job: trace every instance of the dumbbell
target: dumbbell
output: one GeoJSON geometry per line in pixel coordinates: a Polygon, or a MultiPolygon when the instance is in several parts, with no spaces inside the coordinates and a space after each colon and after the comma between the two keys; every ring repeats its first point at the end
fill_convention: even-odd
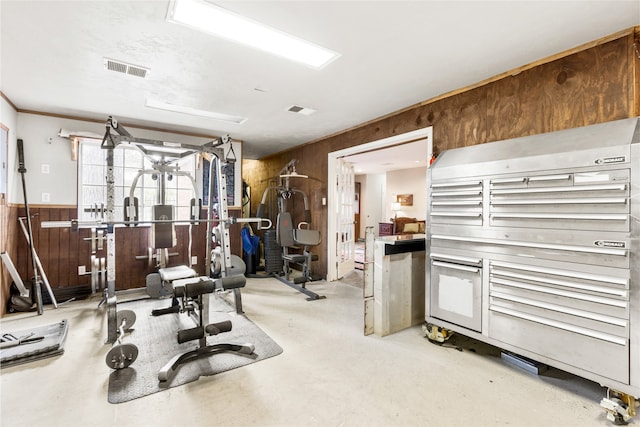
{"type": "Polygon", "coordinates": [[[105,360],[108,367],[114,369],[122,369],[128,367],[137,359],[138,353],[138,347],[131,343],[122,343],[122,339],[125,333],[132,327],[136,320],[135,312],[131,310],[119,310],[116,314],[118,329],[118,336],[117,338],[118,344],[114,345],[107,354],[105,360]]]}

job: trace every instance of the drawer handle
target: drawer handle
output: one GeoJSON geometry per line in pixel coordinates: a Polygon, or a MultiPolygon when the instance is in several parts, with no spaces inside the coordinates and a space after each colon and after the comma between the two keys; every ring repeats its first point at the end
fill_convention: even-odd
{"type": "Polygon", "coordinates": [[[449,263],[434,261],[433,260],[432,265],[435,266],[458,270],[475,273],[479,273],[480,269],[476,267],[472,267],[463,265],[449,263]]]}
{"type": "Polygon", "coordinates": [[[626,347],[627,339],[613,336],[588,329],[545,318],[520,312],[510,309],[493,305],[490,305],[489,310],[511,316],[538,323],[552,327],[598,339],[626,347]]]}
{"type": "Polygon", "coordinates": [[[431,212],[430,216],[456,217],[481,217],[483,213],[479,212],[455,212],[447,211],[445,212],[431,212]]]}
{"type": "Polygon", "coordinates": [[[627,328],[629,323],[626,320],[614,317],[577,309],[570,307],[532,300],[531,299],[497,292],[491,292],[491,297],[512,302],[518,303],[529,306],[571,315],[612,325],[627,328]]]}
{"type": "Polygon", "coordinates": [[[571,176],[570,174],[565,174],[561,175],[553,175],[537,176],[529,177],[528,180],[530,182],[549,181],[560,180],[568,180],[572,177],[571,176]]]}
{"type": "Polygon", "coordinates": [[[458,262],[476,266],[481,266],[482,262],[482,258],[473,258],[453,255],[437,253],[432,252],[430,255],[430,258],[436,261],[439,260],[443,261],[458,262]]]}
{"type": "Polygon", "coordinates": [[[481,190],[473,190],[469,191],[468,190],[464,191],[454,191],[436,192],[432,192],[432,197],[440,197],[461,196],[474,196],[482,194],[481,190]]]}
{"type": "Polygon", "coordinates": [[[515,178],[511,178],[495,179],[490,181],[491,186],[492,185],[501,184],[506,184],[523,183],[527,181],[526,177],[519,177],[515,178]]]}
{"type": "Polygon", "coordinates": [[[618,198],[560,198],[538,199],[519,199],[491,200],[490,204],[492,205],[552,205],[561,204],[565,205],[576,204],[627,204],[627,199],[623,197],[618,198]]]}
{"type": "Polygon", "coordinates": [[[458,201],[452,200],[450,201],[435,201],[430,204],[433,206],[478,206],[482,204],[482,200],[468,200],[458,201]]]}
{"type": "Polygon", "coordinates": [[[527,280],[552,285],[564,286],[585,291],[589,291],[612,295],[614,295],[625,299],[628,293],[624,290],[614,289],[601,286],[595,286],[585,285],[565,280],[547,278],[526,274],[497,270],[492,270],[491,274],[506,277],[518,280],[527,280]]]}
{"type": "Polygon", "coordinates": [[[593,191],[615,190],[622,191],[627,188],[626,184],[613,184],[611,185],[587,185],[573,186],[551,187],[522,188],[520,189],[501,189],[491,190],[491,194],[507,194],[530,193],[568,192],[593,191]]]}
{"type": "Polygon", "coordinates": [[[492,214],[491,218],[500,219],[498,218],[513,219],[558,219],[581,220],[599,220],[620,221],[624,221],[628,219],[628,215],[622,214],[564,214],[560,213],[556,214],[552,213],[502,213],[498,214],[492,214]]]}
{"type": "Polygon", "coordinates": [[[583,253],[602,254],[618,256],[626,256],[627,252],[626,249],[617,249],[609,248],[576,246],[553,244],[545,244],[530,242],[477,238],[440,235],[432,235],[430,239],[456,241],[473,243],[490,244],[505,246],[512,246],[536,249],[543,249],[565,251],[583,253]]]}
{"type": "Polygon", "coordinates": [[[610,306],[622,308],[626,309],[628,306],[626,300],[615,300],[610,298],[597,296],[570,291],[567,291],[545,286],[529,284],[505,279],[502,279],[490,276],[490,285],[501,285],[513,288],[522,289],[540,293],[559,296],[587,301],[610,306]]]}
{"type": "Polygon", "coordinates": [[[528,265],[524,265],[513,263],[497,261],[492,261],[490,265],[492,267],[499,267],[529,272],[546,274],[567,277],[571,278],[588,280],[614,284],[628,286],[629,282],[628,278],[601,275],[564,270],[556,269],[545,267],[528,265]]]}
{"type": "Polygon", "coordinates": [[[482,181],[476,181],[457,182],[439,183],[433,183],[430,188],[442,188],[459,187],[478,186],[482,184],[482,181]]]}

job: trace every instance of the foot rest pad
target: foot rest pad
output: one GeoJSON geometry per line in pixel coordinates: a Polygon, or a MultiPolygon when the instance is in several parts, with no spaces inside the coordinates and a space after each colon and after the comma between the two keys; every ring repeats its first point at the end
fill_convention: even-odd
{"type": "Polygon", "coordinates": [[[151,315],[154,316],[159,316],[167,314],[176,313],[180,312],[180,308],[177,304],[176,306],[172,306],[167,308],[160,309],[156,309],[152,310],[151,315]]]}
{"type": "Polygon", "coordinates": [[[246,279],[244,275],[237,275],[235,276],[231,276],[218,279],[221,286],[223,290],[233,289],[238,288],[245,287],[246,283],[246,279]]]}
{"type": "Polygon", "coordinates": [[[204,337],[204,329],[201,325],[197,327],[178,331],[177,338],[178,343],[181,344],[193,340],[199,339],[204,337]]]}
{"type": "Polygon", "coordinates": [[[209,335],[216,335],[220,333],[228,332],[232,330],[232,322],[228,320],[227,321],[219,322],[207,325],[205,328],[205,332],[209,335]]]}
{"type": "Polygon", "coordinates": [[[186,297],[190,298],[209,293],[212,293],[214,290],[214,282],[210,280],[200,280],[199,282],[186,284],[185,287],[186,297]]]}

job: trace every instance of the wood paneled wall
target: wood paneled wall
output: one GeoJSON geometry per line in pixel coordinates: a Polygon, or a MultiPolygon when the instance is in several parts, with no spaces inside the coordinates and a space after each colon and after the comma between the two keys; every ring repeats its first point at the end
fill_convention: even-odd
{"type": "MultiPolygon", "coordinates": [[[[91,243],[87,240],[90,236],[90,229],[74,231],[68,228],[41,228],[41,221],[68,221],[77,217],[76,207],[30,207],[35,248],[54,293],[62,288],[73,288],[90,290],[90,275],[78,275],[78,266],[85,266],[87,272],[91,271],[91,243]]],[[[145,260],[137,260],[135,256],[146,255],[150,240],[151,229],[147,225],[138,227],[117,227],[115,232],[116,240],[116,290],[122,290],[143,287],[146,283],[146,275],[156,270],[145,260]]],[[[0,205],[0,219],[3,225],[0,237],[3,250],[7,250],[23,280],[32,279],[33,273],[27,240],[19,227],[18,218],[26,216],[24,207],[8,207],[3,201],[0,205]]],[[[194,268],[201,274],[205,274],[206,222],[193,227],[192,256],[197,256],[198,262],[194,268]]],[[[189,225],[176,225],[177,245],[168,251],[179,255],[170,258],[170,265],[188,264],[189,225]]],[[[240,224],[230,225],[231,249],[232,254],[241,256],[240,224]]],[[[0,305],[2,314],[6,313],[10,278],[3,267],[1,273],[2,284],[0,305]]],[[[241,217],[241,209],[229,209],[230,217],[241,217]]],[[[104,250],[95,252],[97,257],[106,257],[106,243],[104,250]]]]}
{"type": "MultiPolygon", "coordinates": [[[[15,260],[16,251],[15,246],[16,239],[15,230],[7,225],[14,221],[17,216],[17,210],[10,208],[7,203],[5,194],[0,194],[0,252],[7,252],[12,259],[15,260]]],[[[6,314],[6,302],[9,297],[9,288],[12,281],[10,275],[2,262],[0,260],[0,315],[6,314]]]]}
{"type": "MultiPolygon", "coordinates": [[[[629,33],[619,38],[466,91],[432,101],[428,101],[353,129],[260,160],[243,162],[243,178],[252,187],[251,214],[254,215],[268,179],[276,174],[292,158],[300,160],[296,170],[316,179],[303,180],[299,187],[309,195],[314,227],[323,233],[323,241],[316,251],[320,259],[314,267],[315,272],[325,276],[327,271],[326,259],[327,243],[335,240],[327,235],[327,208],[321,204],[321,198],[327,196],[327,157],[328,153],[433,125],[434,151],[436,155],[445,150],[459,147],[577,127],[631,117],[639,115],[640,95],[640,64],[634,42],[638,35],[629,33]]],[[[302,211],[299,205],[293,214],[302,211]]]]}

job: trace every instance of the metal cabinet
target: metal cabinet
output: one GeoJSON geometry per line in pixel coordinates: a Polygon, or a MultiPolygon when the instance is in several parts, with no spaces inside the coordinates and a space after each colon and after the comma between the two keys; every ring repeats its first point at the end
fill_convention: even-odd
{"type": "Polygon", "coordinates": [[[571,372],[633,396],[640,395],[640,120],[634,118],[575,129],[445,151],[428,170],[427,208],[426,321],[473,337],[533,359],[571,372]]]}

